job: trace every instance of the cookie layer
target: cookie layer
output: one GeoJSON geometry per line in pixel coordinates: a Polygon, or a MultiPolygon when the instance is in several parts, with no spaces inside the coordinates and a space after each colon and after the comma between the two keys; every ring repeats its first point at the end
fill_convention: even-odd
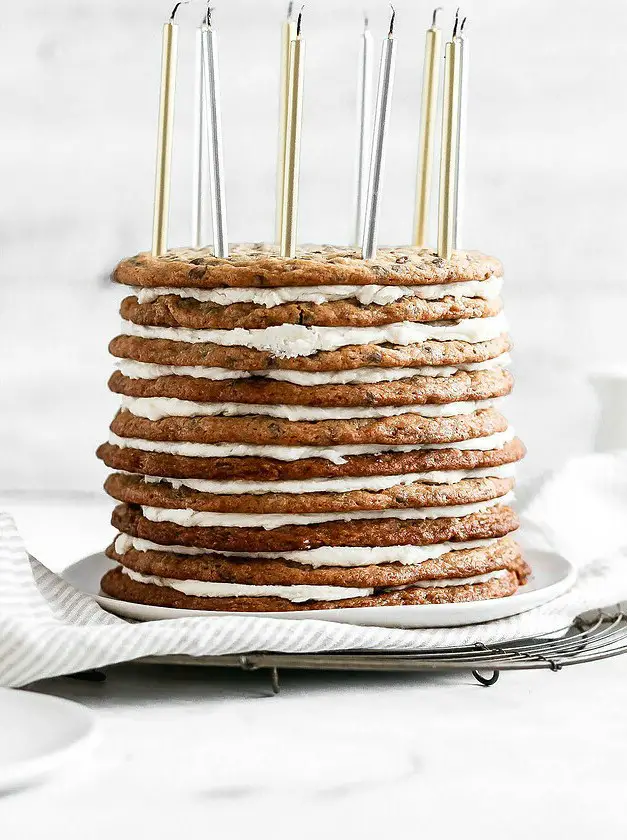
{"type": "Polygon", "coordinates": [[[513,377],[506,369],[460,372],[446,378],[420,377],[392,382],[365,384],[305,386],[286,382],[262,379],[216,381],[188,376],[165,376],[154,379],[131,379],[116,370],[109,379],[109,387],[113,392],[134,397],[161,397],[212,403],[226,402],[277,405],[302,405],[322,407],[381,406],[423,405],[428,403],[441,404],[459,401],[478,401],[507,395],[513,387],[513,377]]]}
{"type": "Polygon", "coordinates": [[[396,453],[390,452],[377,455],[362,455],[348,456],[341,465],[321,458],[308,458],[288,462],[262,457],[234,457],[214,458],[192,457],[151,452],[104,443],[98,449],[97,453],[107,466],[117,470],[153,476],[215,480],[289,481],[306,479],[396,475],[442,470],[461,470],[503,465],[520,460],[526,452],[520,439],[516,438],[497,448],[485,451],[478,450],[442,449],[396,453]]]}
{"type": "Polygon", "coordinates": [[[166,483],[145,483],[142,477],[118,473],[108,477],[105,483],[106,492],[118,501],[154,507],[235,513],[261,514],[347,512],[465,505],[495,499],[512,491],[514,483],[513,478],[469,478],[453,484],[401,484],[377,492],[360,490],[330,493],[267,493],[260,495],[246,493],[229,495],[200,492],[184,487],[176,489],[166,483]]]}
{"type": "Polygon", "coordinates": [[[287,303],[268,308],[251,303],[237,303],[224,306],[166,295],[158,298],[153,302],[140,304],[135,296],[125,298],[121,303],[120,314],[125,319],[141,325],[181,327],[196,329],[257,329],[286,324],[333,327],[337,326],[370,327],[406,321],[424,322],[496,316],[502,309],[501,299],[463,298],[448,297],[437,301],[428,301],[417,298],[406,298],[384,305],[363,305],[354,300],[335,301],[323,304],[307,303],[287,303]]]}
{"type": "Polygon", "coordinates": [[[302,445],[333,446],[344,444],[386,444],[395,445],[433,443],[449,443],[504,431],[507,427],[506,419],[494,409],[485,409],[471,414],[432,418],[409,414],[377,419],[330,420],[311,422],[286,420],[261,416],[231,417],[168,417],[155,421],[136,416],[127,411],[119,411],[110,427],[112,432],[122,437],[164,441],[187,441],[203,443],[243,443],[294,446],[302,445]]]}
{"type": "Polygon", "coordinates": [[[522,558],[519,546],[510,538],[503,538],[488,546],[469,550],[452,552],[416,565],[405,565],[398,563],[353,567],[309,567],[283,560],[250,559],[245,556],[231,557],[209,554],[190,557],[169,552],[129,550],[120,555],[112,544],[106,551],[107,556],[123,565],[140,573],[178,579],[261,585],[313,585],[362,587],[383,587],[402,586],[425,580],[445,580],[451,578],[466,578],[507,568],[517,574],[523,582],[529,573],[529,568],[522,558]]]}
{"type": "Polygon", "coordinates": [[[209,249],[174,249],[159,257],[141,253],[120,263],[113,273],[113,280],[126,285],[152,287],[257,287],[306,286],[342,284],[353,285],[426,285],[485,279],[502,275],[502,265],[496,258],[473,251],[456,251],[449,260],[445,260],[429,249],[419,249],[411,247],[379,248],[375,260],[364,261],[356,249],[330,246],[314,246],[299,248],[294,259],[281,259],[275,247],[257,243],[233,246],[227,259],[217,259],[209,249]]]}
{"type": "Polygon", "coordinates": [[[507,506],[498,505],[486,511],[459,518],[427,520],[371,519],[354,522],[331,521],[313,525],[288,525],[272,529],[237,527],[206,527],[186,526],[167,521],[153,521],[143,516],[141,506],[122,504],[116,507],[112,516],[112,523],[119,531],[163,545],[181,545],[212,549],[217,551],[254,552],[304,551],[324,546],[339,546],[360,547],[432,544],[453,541],[467,541],[505,536],[518,528],[518,520],[513,510],[507,506]]]}
{"type": "Polygon", "coordinates": [[[456,603],[506,597],[514,594],[519,586],[519,580],[516,573],[508,571],[504,577],[473,585],[430,588],[414,587],[362,597],[331,601],[309,601],[302,603],[294,603],[283,598],[269,597],[206,598],[186,595],[166,587],[141,583],[132,580],[118,567],[106,573],[100,585],[106,594],[119,599],[139,603],[182,609],[243,612],[275,612],[381,606],[456,603]]]}
{"type": "Polygon", "coordinates": [[[477,343],[428,340],[419,344],[403,346],[386,346],[374,344],[344,347],[335,351],[323,351],[312,355],[289,358],[277,358],[268,352],[242,347],[229,347],[206,343],[192,344],[184,342],[125,335],[119,335],[110,342],[109,351],[115,356],[149,363],[182,366],[222,367],[237,370],[294,370],[308,372],[350,370],[366,367],[393,368],[422,366],[470,364],[496,358],[511,349],[511,340],[504,334],[491,340],[477,343]]]}

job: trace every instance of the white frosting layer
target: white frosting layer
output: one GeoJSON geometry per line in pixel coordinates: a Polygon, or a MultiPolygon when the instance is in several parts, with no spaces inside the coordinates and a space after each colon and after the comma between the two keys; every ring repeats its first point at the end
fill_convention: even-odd
{"type": "Polygon", "coordinates": [[[152,522],[170,522],[186,527],[247,527],[271,530],[290,525],[309,525],[327,522],[342,522],[371,519],[378,520],[384,519],[415,520],[462,517],[486,511],[497,505],[507,503],[513,499],[513,494],[509,493],[503,496],[492,500],[468,504],[417,508],[376,510],[349,512],[337,512],[317,514],[310,513],[302,514],[247,514],[197,511],[190,509],[171,509],[148,506],[142,506],[143,515],[152,522]]]}
{"type": "Polygon", "coordinates": [[[460,371],[491,370],[501,368],[510,364],[511,358],[508,353],[504,353],[493,359],[454,366],[424,366],[412,368],[360,368],[353,370],[319,372],[283,371],[244,371],[222,368],[195,366],[177,366],[159,365],[126,360],[119,361],[117,367],[124,376],[134,379],[154,379],[165,376],[186,376],[216,381],[251,378],[251,377],[283,381],[304,386],[310,386],[331,384],[372,383],[396,381],[420,376],[431,377],[449,377],[460,371]]]}
{"type": "Polygon", "coordinates": [[[207,379],[215,381],[251,378],[252,374],[247,371],[233,370],[225,368],[194,366],[176,366],[145,363],[125,359],[117,361],[116,366],[124,376],[133,379],[143,379],[148,380],[166,376],[186,376],[207,379]]]}
{"type": "Polygon", "coordinates": [[[240,597],[244,596],[263,597],[278,597],[297,603],[313,600],[339,600],[366,596],[373,593],[375,589],[326,586],[298,585],[253,585],[222,583],[168,578],[152,575],[144,575],[122,566],[122,571],[133,580],[146,584],[152,584],[173,589],[187,595],[201,597],[240,597]]]}
{"type": "MultiPolygon", "coordinates": [[[[301,585],[254,585],[223,583],[169,578],[152,575],[145,575],[122,566],[122,572],[135,581],[173,589],[187,595],[199,597],[276,597],[286,599],[294,603],[301,603],[312,600],[319,601],[328,601],[370,596],[374,593],[375,588],[355,588],[331,586],[301,585]]],[[[461,586],[482,583],[495,578],[500,578],[507,574],[507,570],[501,570],[467,578],[454,578],[443,580],[425,580],[400,587],[389,588],[388,591],[397,591],[417,586],[423,588],[461,586]]]]}
{"type": "Polygon", "coordinates": [[[299,447],[243,444],[210,444],[187,442],[155,441],[142,439],[121,437],[113,433],[108,436],[110,444],[123,448],[130,448],[144,451],[192,457],[216,458],[229,457],[263,457],[283,461],[293,461],[311,458],[322,458],[336,464],[344,464],[347,456],[358,455],[392,453],[446,449],[489,451],[500,448],[515,437],[514,429],[509,427],[506,431],[487,436],[451,443],[433,444],[435,443],[403,445],[365,444],[342,445],[330,447],[312,446],[303,446],[299,447]]]}
{"type": "Polygon", "coordinates": [[[327,546],[315,549],[299,551],[250,553],[219,551],[186,546],[170,545],[162,545],[146,540],[133,537],[126,534],[119,534],[115,541],[115,550],[120,556],[132,548],[138,551],[158,551],[191,556],[214,554],[230,557],[240,557],[266,559],[281,559],[313,567],[328,566],[349,568],[388,563],[400,563],[404,565],[417,565],[427,560],[436,558],[451,552],[487,547],[499,541],[495,538],[460,542],[448,542],[422,546],[406,545],[382,547],[359,547],[327,546]]]}
{"type": "Polygon", "coordinates": [[[498,297],[503,285],[503,277],[490,276],[487,280],[416,286],[346,285],[264,288],[220,288],[210,289],[165,287],[149,288],[136,287],[131,290],[140,303],[151,303],[163,294],[226,306],[235,303],[251,303],[267,307],[272,307],[288,302],[307,302],[321,304],[333,301],[354,298],[360,303],[366,305],[372,304],[385,305],[406,297],[415,297],[427,300],[437,300],[446,296],[491,299],[498,297]]]}
{"type": "Polygon", "coordinates": [[[479,575],[463,578],[457,578],[433,580],[425,580],[413,582],[410,586],[415,586],[423,588],[444,588],[456,586],[462,586],[483,583],[493,579],[498,579],[504,577],[509,573],[507,569],[503,569],[479,575]]]}
{"type": "Polygon", "coordinates": [[[462,401],[439,404],[413,405],[409,406],[357,407],[336,407],[324,408],[296,405],[273,405],[246,403],[205,403],[174,398],[122,396],[121,402],[122,408],[129,411],[134,415],[154,421],[173,416],[182,417],[221,416],[225,417],[259,415],[296,421],[316,421],[389,417],[407,414],[413,414],[425,417],[445,417],[463,415],[492,407],[498,400],[462,401]]]}
{"type": "Polygon", "coordinates": [[[297,480],[260,482],[239,480],[229,481],[217,481],[201,479],[143,476],[145,483],[165,483],[177,490],[184,487],[200,492],[222,495],[283,493],[294,494],[331,492],[342,493],[360,490],[379,491],[394,487],[418,483],[437,484],[452,484],[467,479],[490,477],[504,478],[515,476],[515,464],[509,463],[498,466],[460,470],[436,470],[419,473],[410,473],[398,475],[331,478],[318,478],[297,480]]]}
{"type": "Polygon", "coordinates": [[[464,319],[453,322],[420,323],[414,322],[401,322],[379,327],[310,327],[288,324],[260,329],[195,329],[138,325],[128,320],[122,320],[121,333],[151,339],[162,339],[190,343],[211,343],[224,346],[240,346],[268,352],[277,357],[290,358],[310,355],[317,352],[335,350],[345,346],[388,343],[404,346],[430,340],[447,341],[458,340],[471,343],[478,343],[496,338],[507,331],[507,323],[503,312],[493,317],[464,319]]]}

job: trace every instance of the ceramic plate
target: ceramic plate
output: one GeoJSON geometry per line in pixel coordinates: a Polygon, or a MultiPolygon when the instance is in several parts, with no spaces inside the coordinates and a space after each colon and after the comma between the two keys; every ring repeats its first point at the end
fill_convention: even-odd
{"type": "Polygon", "coordinates": [[[86,708],[69,700],[28,691],[0,689],[0,719],[2,723],[2,734],[0,738],[0,792],[6,792],[39,780],[50,773],[60,765],[79,757],[80,748],[85,748],[93,738],[95,723],[94,715],[86,708]]]}
{"type": "MultiPolygon", "coordinates": [[[[326,620],[351,624],[403,628],[419,628],[452,627],[485,622],[519,614],[546,603],[567,591],[574,583],[576,576],[575,568],[559,555],[529,551],[524,554],[534,571],[531,580],[512,597],[466,603],[385,607],[343,608],[324,610],[307,610],[288,612],[242,613],[270,617],[278,617],[291,620],[310,619],[326,620]]],[[[234,615],[230,612],[189,610],[136,604],[118,600],[103,594],[100,589],[100,580],[107,570],[117,565],[102,553],[85,558],[64,571],[62,576],[74,587],[94,597],[103,608],[119,616],[139,620],[155,620],[185,617],[234,615]]]]}

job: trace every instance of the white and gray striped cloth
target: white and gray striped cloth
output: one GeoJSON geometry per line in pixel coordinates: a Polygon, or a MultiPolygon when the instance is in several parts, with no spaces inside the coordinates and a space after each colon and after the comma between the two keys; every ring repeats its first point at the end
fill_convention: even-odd
{"type": "MultiPolygon", "coordinates": [[[[22,686],[42,678],[73,673],[152,655],[185,654],[195,656],[267,651],[300,653],[343,650],[418,651],[428,648],[479,643],[492,644],[527,636],[557,631],[567,627],[575,616],[588,609],[627,599],[627,564],[623,555],[612,561],[596,561],[582,566],[576,586],[567,594],[546,605],[518,616],[486,624],[447,629],[408,630],[361,627],[316,620],[292,621],[243,615],[189,618],[143,623],[131,623],[105,612],[92,598],[79,592],[28,555],[10,516],[0,513],[0,686],[22,686]]],[[[535,525],[546,534],[546,529],[536,520],[535,525]]],[[[539,508],[547,510],[546,497],[539,508]]]]}

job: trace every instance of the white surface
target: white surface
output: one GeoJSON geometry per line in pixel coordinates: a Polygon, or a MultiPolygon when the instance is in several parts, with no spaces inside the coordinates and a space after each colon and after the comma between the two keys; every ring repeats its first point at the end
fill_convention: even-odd
{"type": "MultiPolygon", "coordinates": [[[[108,840],[112,837],[140,836],[158,840],[211,830],[229,837],[294,838],[297,825],[299,840],[319,840],[321,833],[329,837],[400,838],[415,835],[417,822],[446,839],[492,840],[507,826],[508,840],[544,837],[555,831],[574,840],[613,833],[624,821],[627,657],[559,672],[504,673],[494,688],[481,688],[469,674],[401,676],[281,673],[282,694],[272,697],[267,675],[156,666],[124,666],[111,669],[105,684],[56,679],[35,685],[37,690],[81,701],[95,711],[103,739],[92,761],[43,785],[0,800],[2,837],[55,840],[108,840]]],[[[56,505],[25,501],[3,506],[14,513],[31,550],[57,570],[102,544],[112,535],[105,522],[110,503],[57,500],[56,505]],[[72,547],[62,551],[69,536],[72,547]]]]}
{"type": "MultiPolygon", "coordinates": [[[[171,4],[154,0],[81,0],[4,2],[0,34],[2,121],[0,168],[1,266],[4,355],[13,359],[4,369],[0,443],[3,448],[0,487],[7,489],[94,491],[106,472],[93,456],[118,403],[104,385],[112,369],[106,345],[120,325],[116,307],[121,294],[104,280],[117,260],[148,246],[150,240],[161,28],[171,4]]],[[[530,448],[522,474],[532,476],[587,448],[592,439],[596,407],[585,369],[627,363],[624,335],[626,281],[623,248],[627,186],[624,146],[627,111],[622,105],[627,81],[627,5],[617,0],[565,0],[469,0],[462,9],[469,15],[470,69],[465,237],[468,243],[502,257],[506,270],[505,298],[515,343],[514,364],[517,386],[505,409],[530,448]]],[[[303,239],[345,241],[351,236],[354,183],[357,60],[364,5],[368,6],[377,55],[389,14],[387,4],[345,0],[317,0],[305,9],[307,57],[303,135],[300,228],[303,239]]],[[[287,0],[230,0],[218,9],[229,226],[233,240],[269,238],[274,227],[279,25],[287,0]]],[[[412,228],[422,63],[422,37],[433,7],[410,0],[398,0],[398,62],[382,205],[381,242],[409,241],[412,228]]],[[[181,31],[171,221],[172,245],[190,242],[193,69],[193,31],[202,3],[180,8],[181,31]]],[[[448,33],[455,4],[449,5],[440,20],[448,33]]]]}
{"type": "MultiPolygon", "coordinates": [[[[548,602],[567,591],[574,583],[576,576],[575,568],[561,556],[530,551],[526,556],[533,569],[532,579],[513,596],[508,598],[466,603],[393,607],[366,607],[346,609],[305,610],[283,613],[247,613],[247,615],[262,615],[296,620],[317,619],[359,625],[412,628],[437,627],[453,627],[484,622],[516,615],[548,602]]],[[[118,565],[101,553],[85,558],[64,571],[64,578],[79,590],[94,596],[100,605],[114,614],[138,620],[155,620],[202,615],[220,615],[224,612],[177,609],[130,603],[101,594],[100,581],[105,572],[118,565]]]]}
{"type": "Polygon", "coordinates": [[[26,691],[0,689],[0,719],[2,723],[2,735],[0,739],[0,794],[15,790],[29,783],[41,780],[65,764],[78,760],[80,748],[86,749],[89,741],[93,740],[95,729],[95,716],[84,707],[66,700],[26,691]]]}

